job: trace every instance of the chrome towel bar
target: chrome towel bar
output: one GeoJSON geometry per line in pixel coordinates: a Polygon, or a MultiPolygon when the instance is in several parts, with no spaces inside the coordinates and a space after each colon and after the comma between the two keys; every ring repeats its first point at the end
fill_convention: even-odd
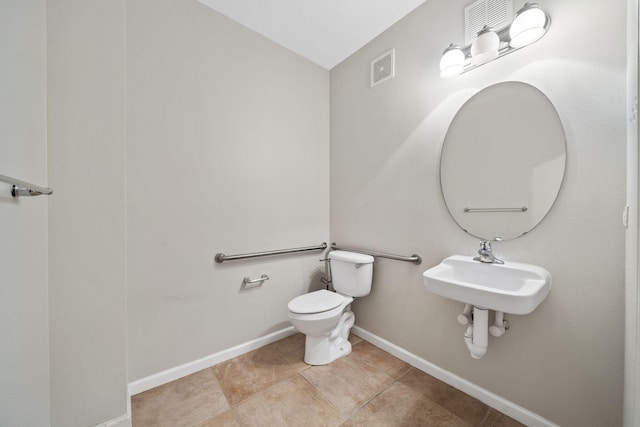
{"type": "Polygon", "coordinates": [[[529,209],[525,206],[521,207],[513,208],[472,208],[466,207],[463,209],[465,213],[469,213],[490,212],[525,212],[529,209]]]}
{"type": "Polygon", "coordinates": [[[0,181],[12,185],[11,193],[13,197],[28,196],[49,195],[53,194],[53,189],[46,187],[42,187],[31,184],[24,181],[18,180],[4,175],[0,175],[0,181]]]}
{"type": "Polygon", "coordinates": [[[330,247],[335,250],[342,250],[349,251],[366,254],[376,257],[386,258],[400,261],[411,262],[417,265],[421,264],[422,260],[421,256],[417,254],[414,254],[410,256],[406,256],[391,254],[368,250],[363,249],[342,247],[333,242],[330,247]]]}
{"type": "Polygon", "coordinates": [[[215,254],[215,262],[220,263],[227,261],[261,257],[274,255],[278,255],[308,251],[323,250],[327,248],[326,241],[321,244],[322,245],[278,250],[267,251],[251,253],[228,255],[221,253],[215,254]]]}

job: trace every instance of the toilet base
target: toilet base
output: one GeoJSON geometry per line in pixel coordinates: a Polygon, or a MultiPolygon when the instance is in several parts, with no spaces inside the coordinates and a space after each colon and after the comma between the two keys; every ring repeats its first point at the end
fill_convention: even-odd
{"type": "Polygon", "coordinates": [[[352,350],[351,344],[348,340],[350,331],[354,324],[355,317],[352,311],[347,311],[342,314],[337,326],[331,332],[317,336],[306,335],[304,362],[310,365],[325,365],[330,363],[341,357],[347,356],[352,350]]]}
{"type": "Polygon", "coordinates": [[[341,357],[346,356],[351,353],[352,349],[351,343],[347,340],[340,336],[333,340],[329,340],[329,335],[317,337],[306,335],[304,362],[310,365],[325,365],[330,363],[341,357]]]}

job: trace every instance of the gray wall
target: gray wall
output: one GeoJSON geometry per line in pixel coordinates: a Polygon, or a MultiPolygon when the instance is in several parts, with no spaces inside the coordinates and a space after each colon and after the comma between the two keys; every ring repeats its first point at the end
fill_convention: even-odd
{"type": "MultiPolygon", "coordinates": [[[[47,271],[47,197],[12,199],[9,185],[0,182],[0,426],[24,425],[47,426],[49,421],[49,357],[47,271]]],[[[46,105],[46,4],[45,0],[33,1],[10,0],[0,2],[0,173],[39,185],[47,184],[46,105]]]]}
{"type": "Polygon", "coordinates": [[[252,32],[194,0],[139,0],[127,3],[127,244],[129,381],[135,380],[204,357],[288,326],[286,306],[289,300],[315,286],[323,264],[319,263],[320,253],[215,264],[212,259],[217,252],[231,254],[320,244],[329,237],[329,72],[252,32]],[[257,277],[267,273],[271,278],[259,288],[241,290],[243,276],[257,277]]]}
{"type": "Polygon", "coordinates": [[[126,415],[126,383],[206,356],[287,326],[286,302],[316,285],[321,265],[317,254],[228,265],[215,265],[212,258],[217,251],[232,253],[318,244],[328,237],[329,73],[192,0],[94,2],[67,0],[48,4],[48,46],[49,182],[57,190],[49,211],[51,379],[51,425],[70,426],[92,425],[126,415]],[[240,286],[244,275],[255,277],[266,272],[272,278],[262,287],[243,291],[240,286]]]}
{"type": "Polygon", "coordinates": [[[233,253],[320,243],[330,233],[338,243],[402,253],[420,252],[425,259],[422,267],[378,259],[372,294],[355,302],[357,322],[363,328],[566,427],[621,424],[623,323],[623,233],[619,215],[624,204],[624,113],[625,5],[590,1],[544,2],[554,19],[550,33],[537,44],[449,82],[438,78],[438,59],[447,43],[462,41],[462,1],[431,0],[335,69],[330,74],[191,0],[92,2],[68,0],[53,2],[3,2],[0,27],[8,33],[1,70],[1,119],[0,172],[55,187],[55,197],[14,200],[0,196],[2,272],[0,371],[0,424],[46,425],[51,425],[77,426],[93,425],[126,414],[126,383],[236,345],[286,326],[286,301],[316,285],[321,266],[313,254],[218,266],[211,261],[215,252],[233,253]],[[527,237],[496,245],[496,253],[505,259],[540,264],[552,273],[555,283],[549,298],[530,316],[510,316],[511,330],[499,339],[491,338],[487,357],[472,361],[462,340],[463,328],[454,321],[461,305],[429,294],[422,287],[421,272],[452,253],[473,254],[478,243],[455,227],[442,202],[437,175],[439,147],[455,110],[475,91],[504,80],[522,80],[543,89],[558,109],[567,133],[568,171],[557,203],[542,224],[527,237]],[[398,77],[374,89],[368,88],[368,61],[395,47],[398,77]],[[239,286],[243,276],[271,275],[263,287],[243,292],[239,286]],[[331,221],[329,225],[329,178],[331,182],[331,221]],[[51,406],[49,402],[49,351],[50,355],[51,406]],[[48,112],[49,148],[45,145],[48,112]]]}
{"type": "Polygon", "coordinates": [[[51,367],[51,425],[66,427],[95,425],[121,416],[127,412],[126,341],[125,227],[124,114],[124,22],[125,0],[90,2],[79,0],[61,0],[48,3],[48,144],[49,182],[56,191],[49,204],[49,259],[51,367]]]}
{"type": "Polygon", "coordinates": [[[620,217],[625,201],[625,2],[579,1],[539,2],[552,16],[552,28],[541,42],[452,80],[439,79],[438,62],[444,48],[451,42],[463,43],[463,9],[467,1],[430,0],[331,71],[331,239],[342,244],[408,254],[419,252],[425,261],[419,266],[380,259],[376,262],[372,294],[355,302],[356,324],[466,379],[563,426],[621,425],[623,370],[624,235],[620,217]],[[566,130],[568,158],[565,181],[556,204],[540,226],[522,238],[493,245],[498,256],[506,260],[538,264],[549,270],[554,278],[551,293],[532,315],[508,317],[512,329],[501,338],[490,338],[488,353],[482,360],[472,360],[463,341],[464,328],[455,321],[463,305],[428,293],[423,286],[421,273],[451,254],[475,254],[478,242],[457,228],[444,206],[438,179],[439,151],[449,123],[464,101],[482,87],[506,80],[526,81],[544,91],[557,108],[566,130]],[[377,87],[368,88],[368,62],[392,48],[396,48],[396,78],[377,87]]]}

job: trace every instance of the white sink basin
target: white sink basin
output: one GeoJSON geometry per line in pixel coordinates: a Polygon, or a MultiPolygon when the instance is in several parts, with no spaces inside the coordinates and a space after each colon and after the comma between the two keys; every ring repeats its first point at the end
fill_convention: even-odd
{"type": "Polygon", "coordinates": [[[479,307],[514,314],[528,314],[535,310],[540,303],[547,297],[551,287],[551,274],[542,267],[523,263],[507,262],[503,264],[492,264],[475,261],[473,257],[467,256],[454,255],[445,259],[438,265],[425,271],[423,275],[426,289],[435,294],[479,307]]]}

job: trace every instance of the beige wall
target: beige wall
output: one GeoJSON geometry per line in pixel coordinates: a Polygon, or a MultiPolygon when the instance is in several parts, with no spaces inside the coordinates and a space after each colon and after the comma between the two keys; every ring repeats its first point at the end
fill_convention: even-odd
{"type": "MultiPolygon", "coordinates": [[[[452,80],[439,79],[438,60],[449,42],[463,42],[463,9],[467,1],[431,0],[331,71],[331,239],[343,244],[407,254],[419,252],[425,261],[419,266],[380,259],[376,262],[372,295],[355,301],[356,324],[470,381],[563,426],[621,425],[622,410],[624,242],[621,214],[625,201],[625,2],[579,1],[539,2],[552,15],[552,26],[546,37],[535,45],[452,80]],[[503,259],[541,265],[553,274],[553,287],[548,298],[532,315],[508,317],[512,329],[501,338],[490,338],[488,352],[482,360],[472,360],[463,341],[464,328],[455,321],[463,305],[428,293],[423,286],[421,273],[451,254],[474,254],[479,243],[456,227],[444,205],[438,182],[438,154],[450,120],[465,100],[481,88],[504,80],[522,80],[542,89],[556,106],[566,130],[568,158],[565,181],[556,204],[540,226],[525,237],[494,245],[495,252],[503,259]],[[396,48],[396,78],[373,89],[368,88],[368,62],[391,48],[396,48]]],[[[478,179],[483,178],[479,164],[478,179]]]]}
{"type": "Polygon", "coordinates": [[[127,241],[129,381],[135,380],[201,358],[289,326],[286,314],[287,301],[317,285],[321,253],[214,264],[213,257],[218,252],[231,254],[320,244],[328,238],[329,72],[252,32],[195,1],[139,0],[127,3],[127,241]],[[241,290],[243,276],[257,277],[267,273],[271,279],[253,290],[241,290]]]}
{"type": "MultiPolygon", "coordinates": [[[[12,199],[9,184],[0,183],[0,426],[30,425],[47,426],[49,419],[49,371],[47,265],[47,197],[12,199]]],[[[0,174],[41,185],[47,185],[46,142],[46,2],[42,0],[26,1],[13,0],[0,2],[0,174]]]]}
{"type": "Polygon", "coordinates": [[[68,427],[93,425],[119,417],[127,413],[126,341],[125,225],[124,114],[124,1],[106,1],[60,0],[48,3],[48,94],[49,182],[56,191],[49,204],[49,257],[51,368],[51,425],[68,427]]]}

